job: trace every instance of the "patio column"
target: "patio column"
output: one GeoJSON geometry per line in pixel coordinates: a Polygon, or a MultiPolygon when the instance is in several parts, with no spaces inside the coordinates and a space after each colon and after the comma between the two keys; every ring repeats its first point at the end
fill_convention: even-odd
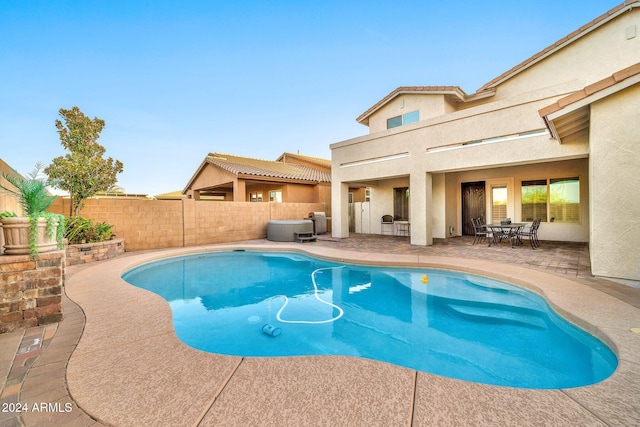
{"type": "Polygon", "coordinates": [[[239,202],[243,202],[247,201],[246,194],[246,190],[245,181],[243,180],[235,179],[233,182],[233,201],[239,202]]]}
{"type": "Polygon", "coordinates": [[[432,228],[433,207],[432,204],[432,176],[430,173],[421,172],[410,174],[410,196],[411,218],[411,244],[416,245],[433,245],[432,228]]]}
{"type": "Polygon", "coordinates": [[[332,184],[332,202],[331,213],[332,237],[339,238],[345,238],[349,237],[348,198],[349,189],[346,183],[341,182],[336,184],[332,184]]]}

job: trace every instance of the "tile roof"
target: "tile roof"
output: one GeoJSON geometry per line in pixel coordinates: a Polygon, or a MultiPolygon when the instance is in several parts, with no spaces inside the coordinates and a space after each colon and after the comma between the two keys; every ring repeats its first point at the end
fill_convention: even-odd
{"type": "Polygon", "coordinates": [[[554,43],[546,48],[490,81],[477,90],[476,93],[480,93],[491,89],[504,81],[509,79],[550,54],[588,33],[613,16],[635,7],[640,7],[640,0],[626,0],[625,2],[613,8],[554,43]]]}
{"type": "Polygon", "coordinates": [[[205,162],[216,166],[229,172],[239,175],[258,176],[285,179],[320,182],[331,182],[331,174],[305,166],[290,163],[250,158],[212,152],[206,157],[205,162]]]}
{"type": "Polygon", "coordinates": [[[577,102],[597,92],[601,91],[636,75],[640,75],[640,62],[617,72],[606,78],[587,86],[581,90],[575,92],[560,99],[554,103],[540,110],[539,111],[540,116],[543,117],[558,111],[569,105],[577,102]]]}
{"type": "Polygon", "coordinates": [[[561,98],[552,104],[539,110],[539,114],[543,119],[553,138],[561,143],[570,141],[579,138],[588,138],[590,123],[590,111],[589,104],[627,87],[640,84],[640,63],[635,64],[617,72],[606,78],[587,86],[582,89],[561,98]]]}
{"type": "Polygon", "coordinates": [[[299,159],[303,160],[310,163],[316,164],[319,166],[327,168],[331,168],[331,160],[310,156],[302,155],[298,153],[294,153],[284,152],[279,158],[275,160],[279,162],[285,162],[286,164],[288,158],[299,159]]]}

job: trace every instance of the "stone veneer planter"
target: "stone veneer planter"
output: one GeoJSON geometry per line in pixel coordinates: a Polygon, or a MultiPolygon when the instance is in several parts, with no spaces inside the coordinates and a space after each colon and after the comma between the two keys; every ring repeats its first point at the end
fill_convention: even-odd
{"type": "Polygon", "coordinates": [[[29,255],[0,255],[0,333],[10,332],[20,329],[58,322],[62,319],[62,293],[66,264],[64,251],[60,250],[39,255],[36,260],[30,259],[29,255]]]}
{"type": "Polygon", "coordinates": [[[111,259],[123,254],[125,251],[124,238],[120,238],[102,242],[70,245],[67,245],[66,250],[66,262],[68,266],[76,265],[104,260],[111,259]]]}

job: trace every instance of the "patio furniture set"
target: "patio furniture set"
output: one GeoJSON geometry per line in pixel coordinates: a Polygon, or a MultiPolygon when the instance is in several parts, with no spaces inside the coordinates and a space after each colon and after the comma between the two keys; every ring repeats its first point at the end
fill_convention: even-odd
{"type": "Polygon", "coordinates": [[[381,234],[388,234],[384,231],[390,231],[389,235],[390,234],[397,236],[410,236],[410,221],[407,220],[397,219],[392,216],[387,214],[381,217],[381,234]]]}
{"type": "Polygon", "coordinates": [[[502,221],[498,224],[486,224],[482,218],[472,218],[473,225],[475,232],[475,237],[473,245],[484,240],[489,240],[489,248],[493,244],[497,244],[505,240],[509,240],[512,248],[523,243],[523,239],[528,239],[532,249],[539,248],[541,244],[536,235],[542,219],[535,219],[530,225],[527,223],[512,223],[510,219],[502,221]]]}

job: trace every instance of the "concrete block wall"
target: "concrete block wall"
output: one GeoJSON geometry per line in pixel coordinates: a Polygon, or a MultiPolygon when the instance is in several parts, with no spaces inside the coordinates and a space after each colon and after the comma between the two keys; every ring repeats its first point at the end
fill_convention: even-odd
{"type": "MultiPolygon", "coordinates": [[[[183,247],[183,205],[181,200],[151,200],[129,199],[87,199],[80,214],[84,217],[113,225],[112,232],[119,238],[124,238],[128,250],[140,250],[179,247],[183,247]]],[[[69,215],[69,199],[59,198],[50,207],[49,211],[69,215]]]]}
{"type": "Polygon", "coordinates": [[[271,203],[229,202],[196,202],[196,230],[197,238],[196,245],[200,245],[254,239],[266,237],[266,225],[269,219],[271,203]]]}
{"type": "MultiPolygon", "coordinates": [[[[195,200],[146,200],[113,198],[115,199],[90,199],[85,201],[81,216],[113,225],[113,232],[117,237],[125,240],[127,250],[131,251],[202,245],[265,238],[268,220],[302,219],[308,217],[309,212],[325,211],[325,204],[321,203],[224,202],[195,200]]],[[[69,199],[58,198],[49,210],[56,213],[69,214],[69,199]]]]}
{"type": "Polygon", "coordinates": [[[65,251],[56,251],[42,254],[35,261],[30,259],[28,255],[0,256],[0,333],[10,332],[20,329],[58,322],[62,319],[62,291],[65,273],[65,251]]]}
{"type": "MultiPolygon", "coordinates": [[[[271,204],[272,206],[270,220],[303,219],[308,217],[310,212],[323,212],[325,211],[325,204],[321,203],[285,203],[281,204],[271,204]]],[[[330,216],[330,212],[324,212],[328,216],[330,216]]]]}

